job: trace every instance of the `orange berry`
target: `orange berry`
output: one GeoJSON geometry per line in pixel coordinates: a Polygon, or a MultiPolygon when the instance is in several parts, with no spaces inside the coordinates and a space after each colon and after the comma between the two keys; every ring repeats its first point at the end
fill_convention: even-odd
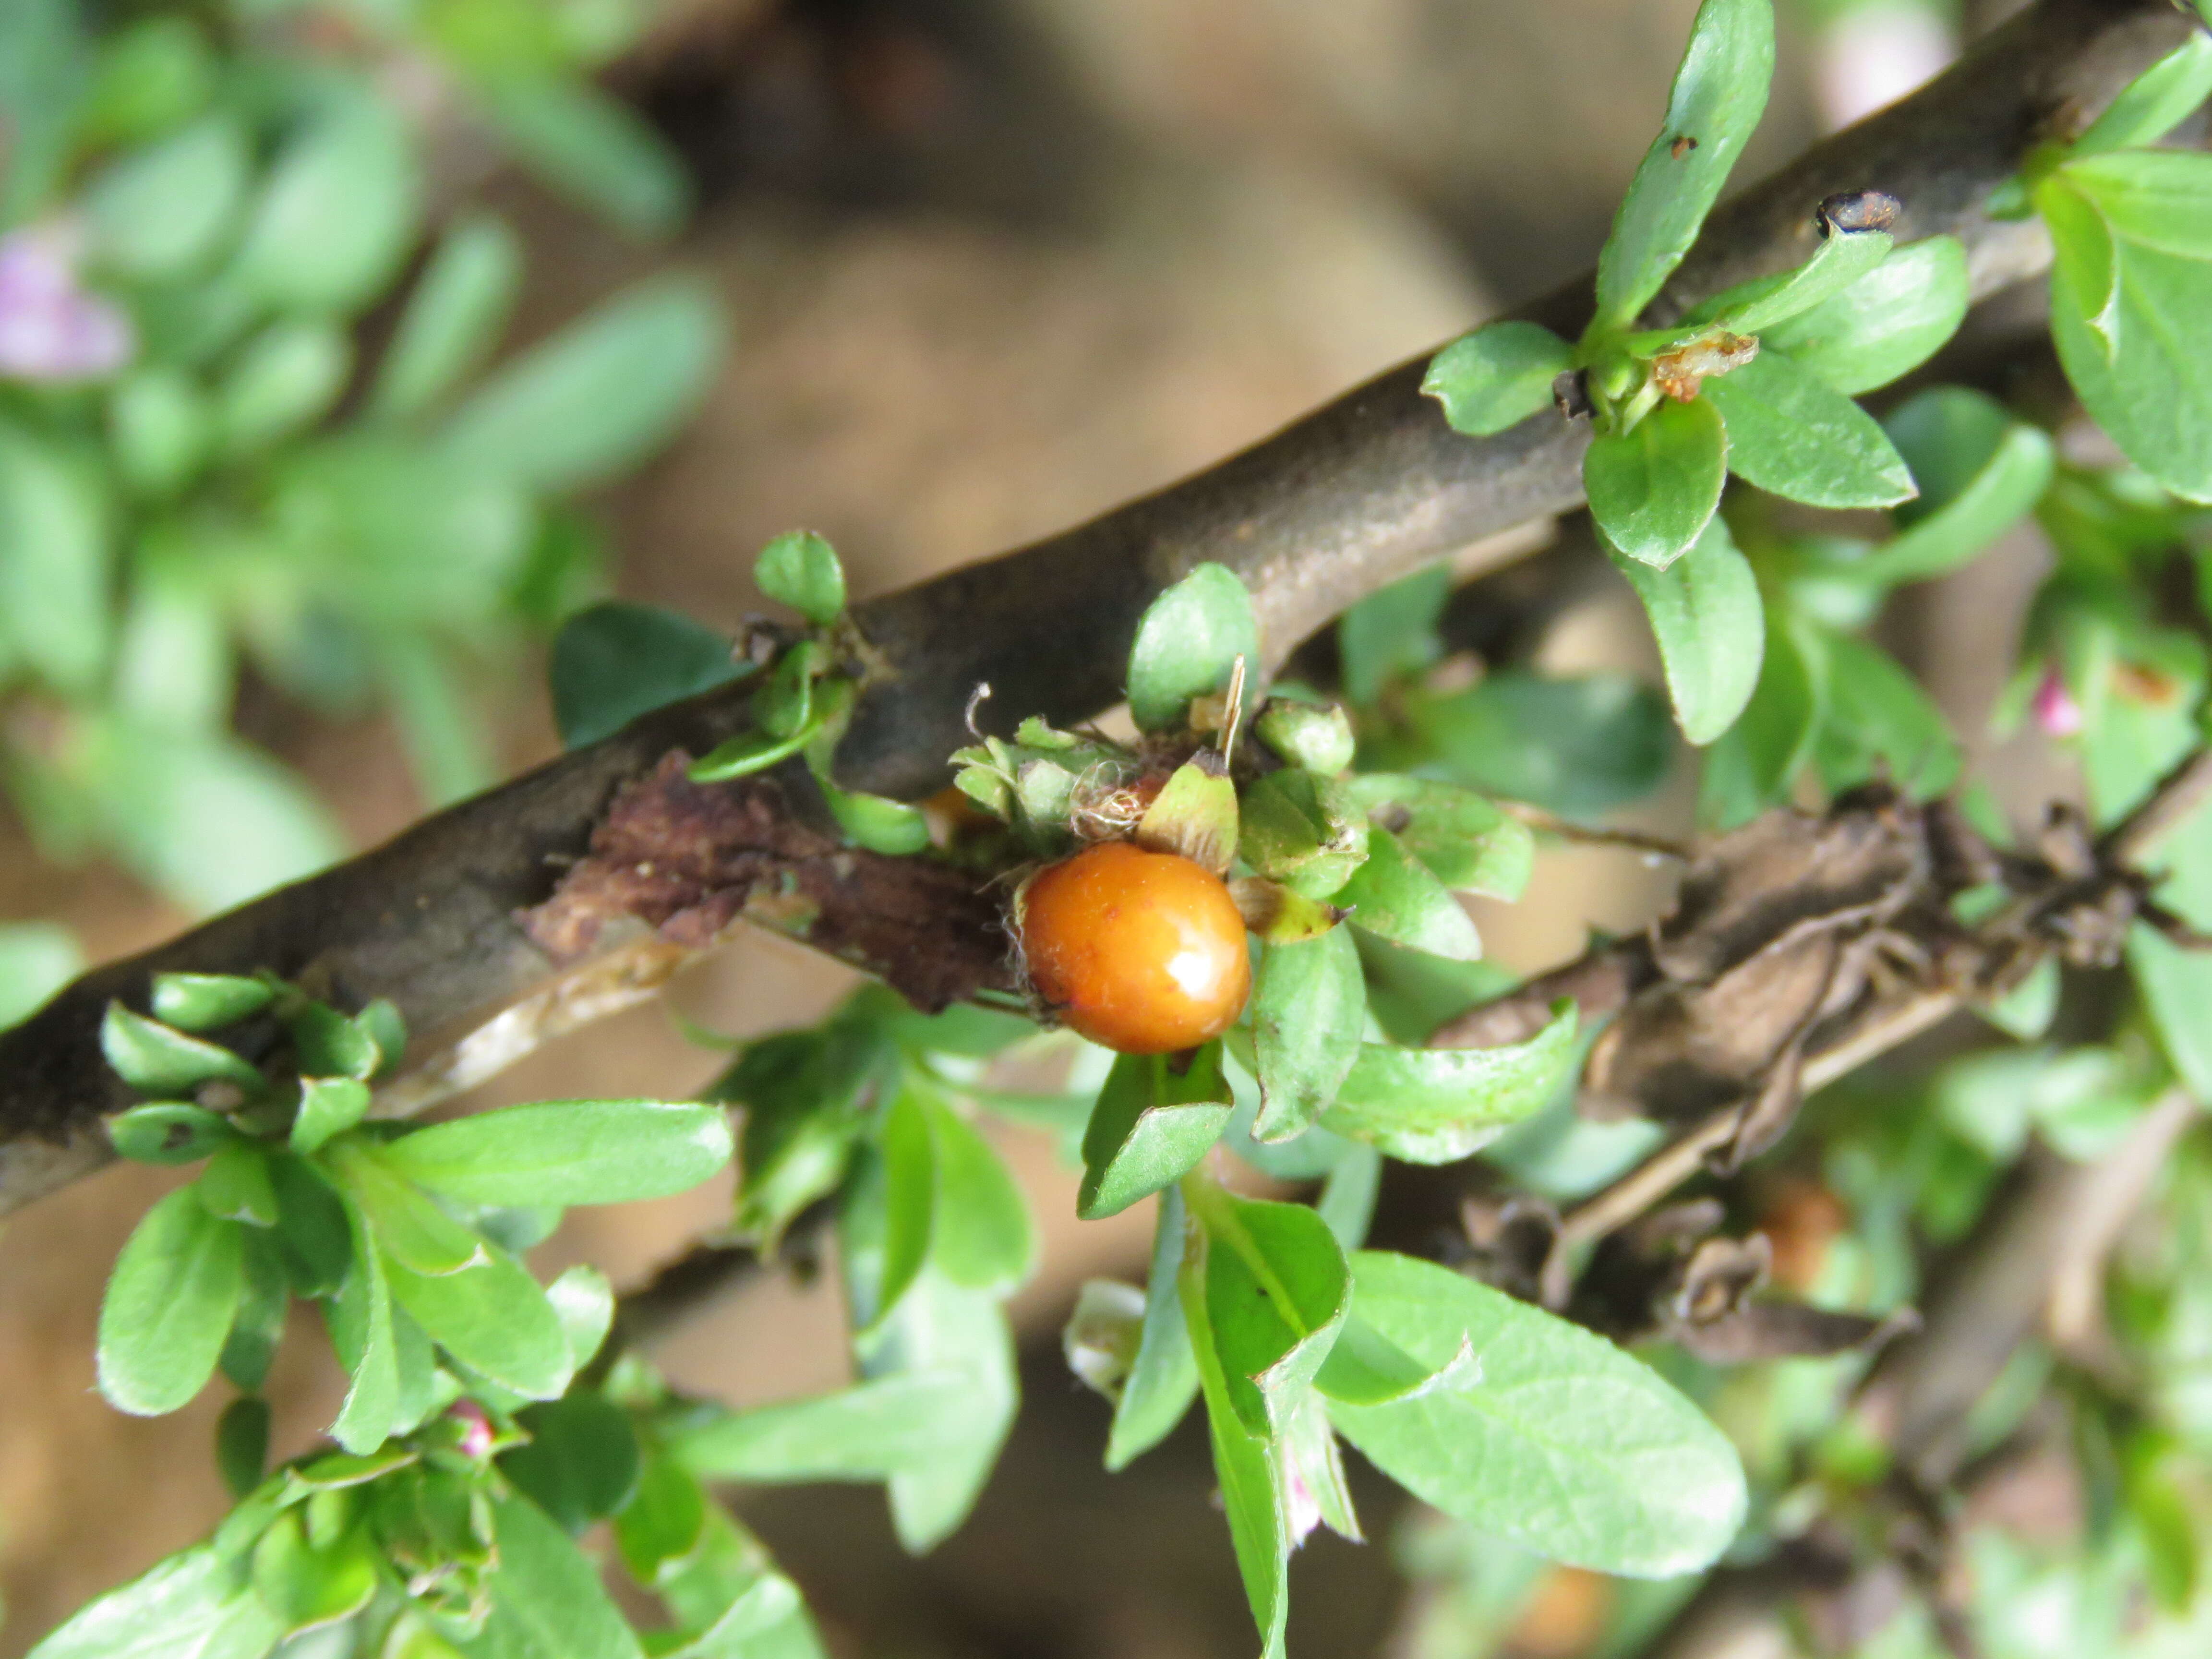
{"type": "Polygon", "coordinates": [[[1123,841],[1097,843],[1036,875],[1027,887],[1020,935],[1031,983],[1068,1026],[1091,1041],[1124,1054],[1170,1053],[1193,1048],[1222,1033],[1239,1015],[1249,994],[1250,968],[1243,921],[1223,880],[1200,865],[1175,854],[1147,852],[1123,841]]]}

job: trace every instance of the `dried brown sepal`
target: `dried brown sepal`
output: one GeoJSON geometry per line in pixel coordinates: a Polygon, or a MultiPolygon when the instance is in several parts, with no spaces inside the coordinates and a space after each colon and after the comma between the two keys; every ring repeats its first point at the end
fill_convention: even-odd
{"type": "Polygon", "coordinates": [[[1698,337],[1653,358],[1651,368],[1652,380],[1667,397],[1680,403],[1695,399],[1705,379],[1724,374],[1751,362],[1760,350],[1758,337],[1722,331],[1698,337]]]}

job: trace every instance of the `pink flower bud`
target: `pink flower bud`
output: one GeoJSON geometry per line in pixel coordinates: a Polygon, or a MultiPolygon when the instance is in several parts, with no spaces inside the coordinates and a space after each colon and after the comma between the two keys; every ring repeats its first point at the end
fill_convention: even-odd
{"type": "Polygon", "coordinates": [[[2084,717],[2081,706],[2074,698],[2057,667],[2048,668],[2033,696],[2032,710],[2037,725],[2046,734],[2056,738],[2075,736],[2082,729],[2084,717]]]}
{"type": "Polygon", "coordinates": [[[458,1449],[465,1455],[476,1459],[487,1456],[494,1447],[495,1431],[483,1407],[472,1399],[464,1398],[454,1401],[445,1414],[462,1426],[458,1449]]]}
{"type": "Polygon", "coordinates": [[[81,289],[76,270],[76,238],[65,228],[50,225],[21,230],[0,238],[0,377],[54,384],[101,378],[121,368],[133,356],[136,342],[129,318],[119,307],[81,289]]]}

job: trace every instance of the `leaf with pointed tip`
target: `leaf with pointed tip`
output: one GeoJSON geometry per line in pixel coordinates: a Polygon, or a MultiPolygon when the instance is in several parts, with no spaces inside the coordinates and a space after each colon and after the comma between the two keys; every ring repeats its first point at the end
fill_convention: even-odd
{"type": "Polygon", "coordinates": [[[1768,350],[1731,373],[1707,380],[1704,393],[1726,422],[1728,467],[1738,476],[1765,490],[1808,504],[1837,508],[1890,506],[1911,498],[1915,492],[1911,473],[1879,424],[1857,404],[1781,352],[1768,350]]]}
{"type": "Polygon", "coordinates": [[[466,1203],[483,1205],[568,1206],[623,1202],[682,1192],[714,1175],[731,1157],[733,1145],[727,1115],[719,1106],[637,1100],[581,1100],[540,1103],[495,1109],[410,1133],[389,1143],[381,1154],[387,1167],[419,1184],[466,1203]]]}
{"type": "Polygon", "coordinates": [[[1563,1000],[1543,1030],[1522,1043],[1488,1048],[1416,1049],[1364,1043],[1333,1106],[1322,1115],[1322,1126],[1334,1133],[1370,1143],[1401,1161],[1434,1164],[1463,1158],[1548,1103],[1572,1071],[1577,1019],[1574,1004],[1563,1000]]]}
{"type": "Polygon", "coordinates": [[[1209,1185],[1192,1210],[1206,1236],[1206,1296],[1208,1322],[1231,1405],[1250,1434],[1271,1437],[1279,1433],[1310,1388],[1334,1340],[1349,1306],[1350,1281],[1344,1254],[1324,1221],[1308,1206],[1243,1199],[1209,1185]]]}
{"type": "Polygon", "coordinates": [[[1743,1473],[1733,1446],[1695,1407],[1647,1367],[1591,1333],[1445,1267],[1371,1250],[1352,1257],[1353,1316],[1422,1367],[1442,1372],[1470,1345],[1480,1374],[1468,1384],[1367,1407],[1331,1400],[1331,1422],[1379,1468],[1417,1496],[1468,1523],[1567,1564],[1632,1577],[1668,1577],[1705,1568],[1733,1540],[1747,1507],[1743,1473]]]}
{"type": "Polygon", "coordinates": [[[1085,1220],[1115,1214],[1173,1182],[1197,1164],[1224,1130],[1235,1103],[1221,1070],[1218,1041],[1201,1048],[1180,1075],[1171,1070],[1166,1055],[1118,1055],[1093,1109],[1081,1146],[1086,1171],[1079,1194],[1078,1214],[1085,1220]]]}
{"type": "Polygon", "coordinates": [[[1398,944],[1454,960],[1474,960],[1481,955],[1480,939],[1471,918],[1447,888],[1390,833],[1376,826],[1370,830],[1367,857],[1332,900],[1350,913],[1348,919],[1355,927],[1398,944]]]}
{"type": "Polygon", "coordinates": [[[1178,1281],[1186,1249],[1187,1214],[1180,1191],[1171,1184],[1160,1194],[1141,1331],[1136,1353],[1115,1407],[1105,1455],[1105,1468],[1115,1473],[1164,1438],[1184,1417],[1200,1389],[1198,1370],[1179,1297],[1178,1281]]]}
{"type": "Polygon", "coordinates": [[[1771,328],[1761,337],[1763,349],[1784,353],[1844,394],[1856,395],[1887,385],[1926,361],[1955,332],[1969,306],[1970,285],[1964,246],[1954,236],[1927,239],[1897,250],[1874,270],[1816,306],[1771,328]]]}
{"type": "Polygon", "coordinates": [[[2077,158],[2107,151],[2153,145],[2202,106],[2212,91],[2212,38],[2197,31],[2179,47],[2163,57],[2131,82],[2072,145],[2072,155],[2077,158]]]}

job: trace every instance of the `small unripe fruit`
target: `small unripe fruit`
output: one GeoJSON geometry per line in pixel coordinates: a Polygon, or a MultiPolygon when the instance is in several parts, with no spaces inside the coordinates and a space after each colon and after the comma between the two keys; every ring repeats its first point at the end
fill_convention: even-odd
{"type": "Polygon", "coordinates": [[[1224,881],[1188,858],[1143,850],[1127,842],[1106,841],[1037,874],[1026,890],[1019,934],[1032,984],[1067,1026],[1094,1042],[1127,1054],[1170,1053],[1195,1047],[1218,1035],[1236,1020],[1249,994],[1250,971],[1244,923],[1224,881]]]}

